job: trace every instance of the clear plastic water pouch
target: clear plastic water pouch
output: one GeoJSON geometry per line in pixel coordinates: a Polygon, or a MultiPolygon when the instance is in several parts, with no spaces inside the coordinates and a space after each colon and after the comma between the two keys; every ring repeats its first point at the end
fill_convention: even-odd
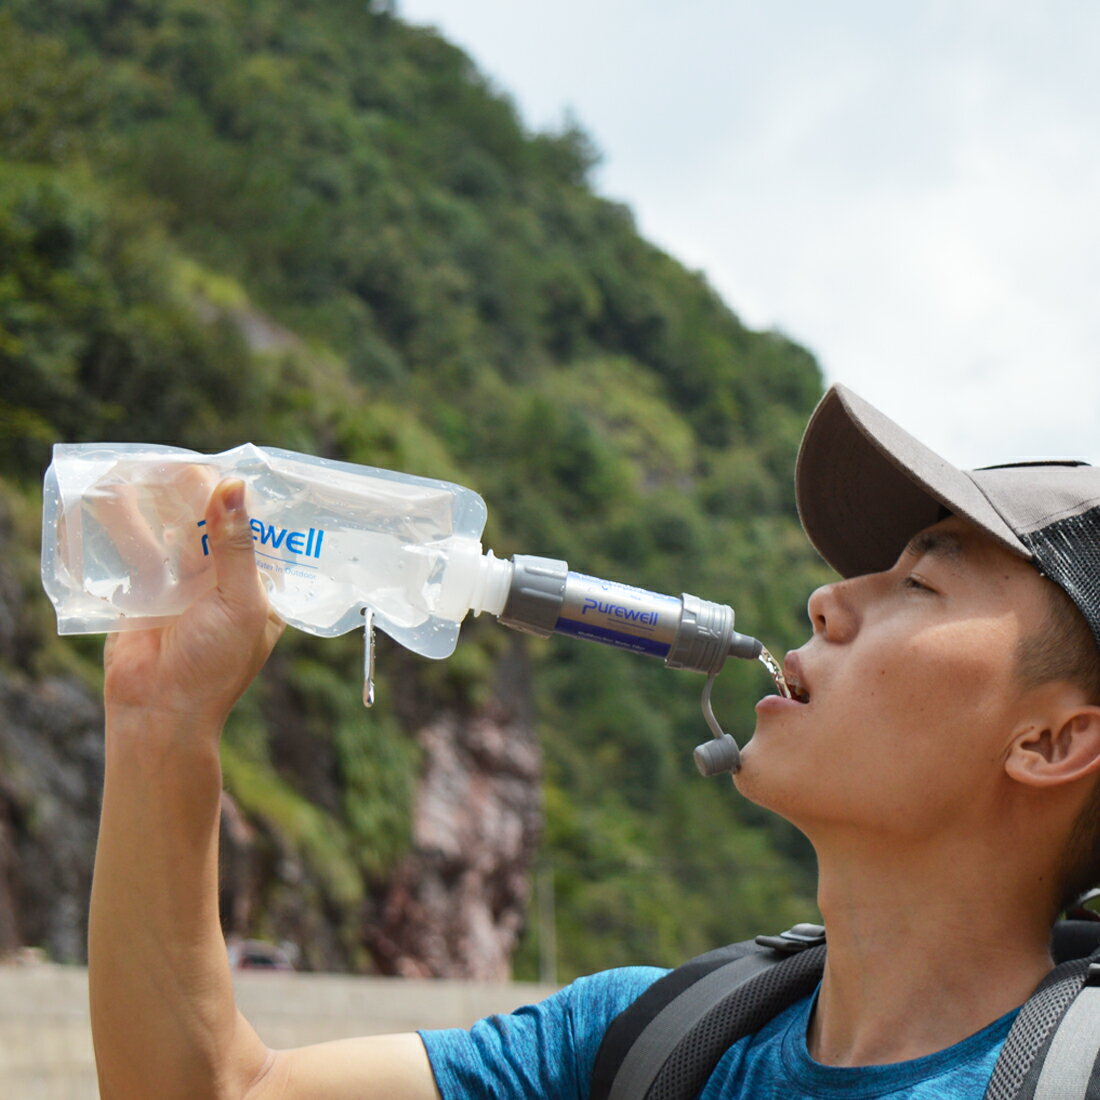
{"type": "Polygon", "coordinates": [[[455,648],[461,619],[473,605],[484,574],[481,541],[487,508],[477,492],[447,482],[248,444],[211,456],[178,448],[140,444],[58,444],[45,477],[42,560],[43,584],[57,611],[60,634],[108,632],[167,624],[216,583],[203,518],[211,490],[223,476],[243,479],[256,556],[273,608],[288,624],[318,636],[334,636],[364,626],[364,610],[372,611],[375,624],[407,648],[428,657],[447,657],[455,648]]]}

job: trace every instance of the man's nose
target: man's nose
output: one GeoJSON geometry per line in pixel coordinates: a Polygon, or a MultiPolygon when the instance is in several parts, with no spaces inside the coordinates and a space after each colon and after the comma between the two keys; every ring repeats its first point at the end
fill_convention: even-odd
{"type": "Polygon", "coordinates": [[[858,627],[859,617],[858,588],[862,578],[857,577],[827,584],[814,591],[808,600],[808,613],[814,634],[828,641],[839,642],[850,640],[858,627]]]}

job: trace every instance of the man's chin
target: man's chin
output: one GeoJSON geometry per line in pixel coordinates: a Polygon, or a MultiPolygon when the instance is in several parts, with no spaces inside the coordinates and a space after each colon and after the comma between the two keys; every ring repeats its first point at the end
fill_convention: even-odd
{"type": "Polygon", "coordinates": [[[741,752],[741,769],[732,776],[733,786],[743,798],[796,824],[797,806],[805,800],[805,794],[792,789],[796,778],[788,774],[780,761],[773,756],[769,758],[769,747],[754,736],[746,744],[741,752]]]}
{"type": "Polygon", "coordinates": [[[735,788],[742,797],[759,805],[766,805],[762,798],[767,786],[766,782],[762,782],[763,777],[760,756],[760,747],[753,736],[741,750],[740,769],[730,777],[735,788]]]}

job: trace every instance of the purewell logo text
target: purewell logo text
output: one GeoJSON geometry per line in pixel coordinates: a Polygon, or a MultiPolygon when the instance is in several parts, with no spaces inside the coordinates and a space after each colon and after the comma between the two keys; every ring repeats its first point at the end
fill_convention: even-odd
{"type": "MultiPolygon", "coordinates": [[[[325,533],[323,529],[310,528],[307,532],[291,530],[264,523],[257,519],[251,519],[250,523],[253,533],[253,540],[273,550],[282,550],[305,557],[320,558],[325,533]]],[[[204,557],[209,555],[208,535],[204,533],[202,537],[202,546],[204,557]]],[[[198,521],[197,525],[200,529],[206,525],[206,520],[198,521]]]]}
{"type": "Polygon", "coordinates": [[[659,612],[655,610],[645,611],[587,597],[584,601],[581,611],[582,616],[591,611],[603,615],[648,625],[656,625],[659,617],[659,612]]]}

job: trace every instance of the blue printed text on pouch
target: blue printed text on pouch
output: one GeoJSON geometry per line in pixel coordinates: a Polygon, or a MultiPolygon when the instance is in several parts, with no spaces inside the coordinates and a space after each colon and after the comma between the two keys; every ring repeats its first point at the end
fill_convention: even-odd
{"type": "MultiPolygon", "coordinates": [[[[254,518],[249,521],[253,532],[253,540],[262,546],[277,550],[282,550],[305,557],[320,558],[325,533],[324,529],[309,528],[307,532],[295,531],[269,524],[254,518]]],[[[209,555],[209,536],[204,533],[202,537],[203,556],[209,555]]],[[[197,525],[200,529],[206,525],[206,520],[198,521],[197,525]]]]}

